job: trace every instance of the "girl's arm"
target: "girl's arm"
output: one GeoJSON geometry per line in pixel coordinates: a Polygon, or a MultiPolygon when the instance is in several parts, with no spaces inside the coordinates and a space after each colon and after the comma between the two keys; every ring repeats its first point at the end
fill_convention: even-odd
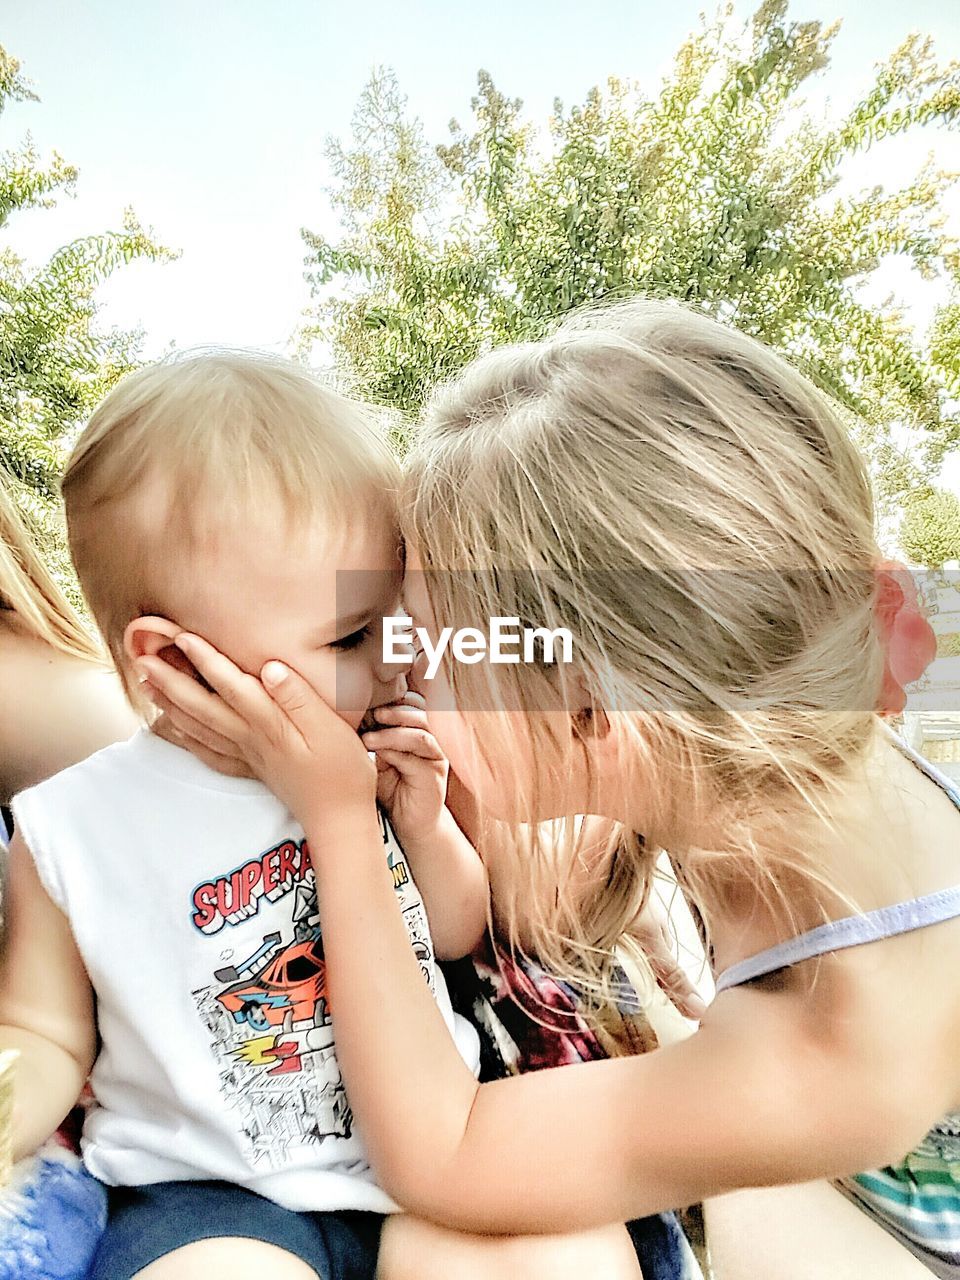
{"type": "Polygon", "coordinates": [[[644,1215],[739,1187],[809,1179],[886,1162],[911,1146],[922,1130],[897,1118],[889,1077],[882,1086],[871,1064],[804,1036],[791,1000],[743,991],[724,993],[692,1039],[643,1057],[588,1063],[478,1086],[460,1060],[426,991],[395,914],[372,828],[363,832],[361,815],[343,812],[341,834],[329,830],[312,849],[317,875],[339,1059],[374,1168],[390,1194],[412,1212],[465,1230],[515,1232],[571,1230],[644,1215]],[[356,842],[350,863],[336,853],[352,830],[356,842]],[[409,1100],[400,1115],[391,1086],[409,1100]],[[376,947],[359,945],[358,938],[376,939],[376,947]]]}
{"type": "MultiPolygon", "coordinates": [[[[230,729],[258,775],[290,804],[308,833],[316,873],[339,1061],[372,1162],[386,1190],[408,1209],[445,1224],[475,1231],[519,1232],[567,1230],[630,1219],[745,1186],[808,1180],[884,1163],[908,1150],[946,1104],[923,1093],[922,1073],[904,1071],[895,1051],[876,1053],[897,1039],[889,1024],[863,1042],[856,1034],[828,1035],[798,995],[739,989],[725,992],[707,1013],[700,1032],[687,1041],[645,1056],[584,1064],[478,1085],[460,1058],[422,978],[396,909],[372,802],[376,777],[357,738],[299,677],[273,668],[272,703],[261,685],[193,636],[177,642],[228,704],[230,729]]],[[[201,719],[211,710],[196,684],[186,694],[201,719]]],[[[150,661],[143,664],[151,680],[171,680],[150,661]]]]}
{"type": "Polygon", "coordinates": [[[15,834],[11,843],[4,897],[5,926],[0,973],[0,1049],[17,1049],[21,1054],[14,1077],[14,1159],[34,1151],[60,1124],[79,1097],[95,1058],[96,1040],[92,990],[66,920],[43,889],[30,854],[20,837],[15,834]]]}
{"type": "Polygon", "coordinates": [[[7,636],[0,665],[0,692],[4,711],[0,728],[0,799],[6,804],[12,795],[43,780],[113,742],[129,737],[141,723],[127,704],[117,675],[108,669],[64,654],[34,638],[7,636]]]}

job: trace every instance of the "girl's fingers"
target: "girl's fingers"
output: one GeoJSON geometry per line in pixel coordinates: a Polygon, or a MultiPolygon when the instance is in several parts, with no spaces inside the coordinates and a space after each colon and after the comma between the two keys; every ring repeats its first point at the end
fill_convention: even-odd
{"type": "Polygon", "coordinates": [[[264,696],[264,691],[258,679],[242,671],[228,658],[199,636],[184,632],[176,637],[174,642],[219,697],[245,722],[262,720],[267,712],[273,710],[270,698],[264,696]]]}
{"type": "MultiPolygon", "coordinates": [[[[277,660],[271,660],[261,669],[260,680],[275,707],[280,709],[306,743],[311,744],[326,742],[333,731],[341,735],[348,732],[347,726],[337,713],[299,673],[277,660]]],[[[350,729],[349,740],[359,742],[357,735],[350,729]]]]}
{"type": "Polygon", "coordinates": [[[210,749],[200,743],[190,740],[174,725],[165,713],[151,725],[152,730],[165,740],[190,751],[193,755],[218,773],[229,776],[250,778],[254,777],[243,759],[234,753],[224,754],[210,749]]]}
{"type": "Polygon", "coordinates": [[[385,750],[398,751],[428,761],[443,761],[445,758],[435,738],[427,730],[415,728],[398,727],[388,729],[368,731],[363,736],[364,747],[379,754],[385,750]]]}
{"type": "Polygon", "coordinates": [[[162,693],[156,691],[151,699],[154,705],[158,707],[188,745],[202,747],[219,755],[238,759],[243,757],[240,749],[234,741],[217,732],[171,703],[162,693]]]}
{"type": "Polygon", "coordinates": [[[137,660],[137,670],[149,679],[151,701],[160,706],[158,698],[165,699],[164,708],[175,707],[229,740],[239,742],[243,733],[243,721],[217,694],[203,688],[197,680],[157,657],[145,656],[137,660]]]}

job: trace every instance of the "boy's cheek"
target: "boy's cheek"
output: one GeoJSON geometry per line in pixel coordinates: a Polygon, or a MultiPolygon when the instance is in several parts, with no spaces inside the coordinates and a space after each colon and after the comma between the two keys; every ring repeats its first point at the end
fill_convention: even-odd
{"type": "Polygon", "coordinates": [[[333,670],[324,673],[323,682],[314,685],[324,700],[336,710],[337,714],[353,728],[358,729],[368,709],[373,693],[373,682],[368,670],[354,665],[341,656],[335,663],[333,670]]]}

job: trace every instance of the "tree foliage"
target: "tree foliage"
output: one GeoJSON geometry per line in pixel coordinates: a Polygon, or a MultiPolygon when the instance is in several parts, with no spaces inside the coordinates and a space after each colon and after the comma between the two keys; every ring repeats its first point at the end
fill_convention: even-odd
{"type": "Polygon", "coordinates": [[[867,305],[860,288],[887,258],[902,254],[922,277],[958,275],[959,249],[940,224],[942,198],[953,179],[927,164],[902,190],[845,191],[840,182],[847,159],[889,137],[960,119],[960,67],[938,65],[928,40],[913,35],[878,69],[869,91],[836,123],[820,123],[803,112],[800,92],[827,64],[837,27],[788,19],[786,0],[765,0],[745,28],[736,26],[731,9],[684,42],[658,94],[646,94],[638,84],[614,79],[571,108],[558,102],[545,134],[481,71],[469,128],[453,123],[447,144],[430,146],[390,71],[376,72],[357,105],[351,142],[328,145],[335,182],[331,195],[344,232],[335,242],[305,230],[315,308],[306,338],[328,342],[347,381],[371,400],[412,414],[432,386],[491,344],[536,335],[558,315],[596,300],[641,293],[687,300],[731,321],[786,353],[846,408],[884,481],[884,496],[892,499],[921,483],[960,436],[960,419],[947,394],[957,391],[960,309],[943,313],[935,345],[920,346],[895,307],[867,305]],[[913,429],[924,446],[919,462],[897,445],[894,424],[913,429]]]}
{"type": "MultiPolygon", "coordinates": [[[[53,495],[62,461],[62,438],[89,413],[111,384],[137,361],[140,335],[116,330],[105,332],[96,326],[95,289],[120,266],[136,258],[159,259],[170,255],[140,225],[129,209],[120,228],[73,242],[58,250],[43,267],[31,268],[6,244],[0,243],[0,461],[21,482],[35,514],[40,514],[53,495]]],[[[72,193],[78,172],[55,153],[45,165],[29,141],[0,153],[0,234],[6,231],[10,215],[52,206],[59,196],[72,193]]],[[[23,77],[17,60],[0,47],[0,115],[10,102],[36,100],[36,95],[23,77]]]]}
{"type": "Polygon", "coordinates": [[[960,559],[960,500],[954,494],[930,487],[912,495],[907,504],[899,535],[901,546],[913,562],[928,568],[939,569],[947,562],[960,559]]]}

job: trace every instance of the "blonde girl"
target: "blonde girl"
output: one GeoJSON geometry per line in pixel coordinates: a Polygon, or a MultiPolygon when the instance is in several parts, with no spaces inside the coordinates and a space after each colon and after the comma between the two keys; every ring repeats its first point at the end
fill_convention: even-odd
{"type": "MultiPolygon", "coordinates": [[[[434,680],[419,679],[431,731],[484,814],[518,833],[497,855],[532,926],[534,950],[554,963],[595,958],[629,926],[658,851],[665,849],[701,918],[720,992],[693,1038],[642,1057],[599,1062],[478,1086],[455,1056],[406,946],[369,812],[376,778],[360,743],[290,668],[268,662],[257,678],[241,673],[197,636],[177,643],[221,698],[153,660],[141,669],[189,734],[215,728],[298,814],[311,840],[344,1076],[377,1173],[398,1201],[425,1218],[471,1231],[556,1231],[620,1221],[740,1189],[834,1177],[886,1230],[803,1275],[960,1275],[958,1168],[960,1088],[960,795],[896,742],[875,712],[901,695],[896,679],[929,641],[896,580],[882,570],[865,468],[831,404],[789,364],[738,332],[681,308],[638,301],[563,327],[552,339],[489,353],[434,398],[407,473],[408,612],[434,645],[442,627],[488,626],[493,616],[572,633],[573,662],[463,663],[447,658],[434,680]],[[539,847],[531,822],[594,814],[564,857],[539,847]],[[593,907],[570,910],[593,874],[593,907]]],[[[415,795],[425,791],[425,736],[409,707],[392,707],[365,741],[415,795]]]]}
{"type": "Polygon", "coordinates": [[[133,732],[137,725],[106,655],[78,615],[46,565],[37,545],[37,538],[14,499],[15,480],[0,473],[0,736],[0,803],[6,805],[15,793],[40,781],[107,744],[133,732]]]}

